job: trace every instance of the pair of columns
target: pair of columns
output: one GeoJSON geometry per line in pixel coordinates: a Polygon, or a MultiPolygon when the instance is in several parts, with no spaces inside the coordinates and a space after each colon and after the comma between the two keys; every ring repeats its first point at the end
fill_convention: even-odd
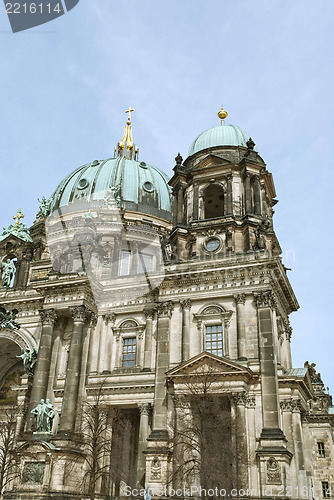
{"type": "Polygon", "coordinates": [[[245,202],[245,211],[247,215],[253,213],[256,215],[261,215],[261,194],[260,179],[259,175],[254,174],[252,175],[247,171],[245,171],[244,178],[245,202]],[[252,196],[251,183],[253,180],[254,198],[254,206],[252,200],[252,196]]]}
{"type": "MultiPolygon", "coordinates": [[[[89,318],[92,318],[92,313],[83,305],[70,308],[73,320],[73,326],[70,344],[65,383],[60,424],[60,431],[67,432],[72,432],[74,428],[77,406],[84,339],[84,328],[89,318]]],[[[48,384],[51,359],[54,326],[58,318],[57,312],[54,309],[40,310],[42,325],[42,329],[39,348],[31,394],[27,428],[31,430],[32,418],[30,412],[40,401],[40,399],[45,398],[48,384]]]]}

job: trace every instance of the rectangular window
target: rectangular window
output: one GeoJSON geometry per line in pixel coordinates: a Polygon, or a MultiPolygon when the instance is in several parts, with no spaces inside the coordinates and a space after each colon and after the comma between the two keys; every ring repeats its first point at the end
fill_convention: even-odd
{"type": "Polygon", "coordinates": [[[318,447],[318,456],[321,457],[325,457],[325,451],[324,442],[319,442],[317,443],[318,447]]]}
{"type": "Polygon", "coordinates": [[[120,275],[124,276],[125,275],[129,275],[130,273],[130,266],[131,252],[126,250],[123,250],[121,253],[120,271],[120,275]]]}
{"type": "Polygon", "coordinates": [[[138,256],[138,274],[143,274],[146,272],[151,272],[152,270],[153,258],[152,256],[147,254],[139,253],[138,256]]]}
{"type": "Polygon", "coordinates": [[[323,498],[330,498],[330,491],[329,482],[325,481],[321,483],[322,485],[322,494],[323,498]]]}
{"type": "Polygon", "coordinates": [[[222,325],[220,324],[218,325],[206,326],[206,351],[210,352],[219,356],[223,356],[223,340],[222,325]]]}
{"type": "Polygon", "coordinates": [[[134,367],[135,365],[136,351],[136,338],[134,337],[132,338],[124,338],[123,346],[123,350],[122,367],[128,368],[129,367],[134,367]]]}

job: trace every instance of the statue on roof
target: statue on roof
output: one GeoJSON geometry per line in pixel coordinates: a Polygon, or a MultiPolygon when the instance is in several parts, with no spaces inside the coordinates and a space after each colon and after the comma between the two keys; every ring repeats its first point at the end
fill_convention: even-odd
{"type": "Polygon", "coordinates": [[[37,211],[36,218],[46,217],[50,214],[51,208],[51,199],[47,199],[43,196],[41,200],[38,197],[38,202],[40,203],[38,213],[37,211]]]}
{"type": "Polygon", "coordinates": [[[0,266],[2,273],[1,277],[2,285],[2,286],[6,288],[10,288],[12,284],[13,278],[16,271],[16,268],[13,259],[7,259],[6,263],[2,260],[0,256],[0,266]]]}

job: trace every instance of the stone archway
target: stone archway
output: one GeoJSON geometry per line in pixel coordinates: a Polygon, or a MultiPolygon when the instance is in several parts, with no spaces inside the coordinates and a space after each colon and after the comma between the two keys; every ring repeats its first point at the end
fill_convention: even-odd
{"type": "Polygon", "coordinates": [[[21,353],[21,349],[27,349],[31,350],[37,346],[32,336],[28,333],[15,330],[4,329],[0,331],[0,400],[8,399],[12,384],[13,385],[17,385],[21,376],[24,373],[22,359],[18,358],[21,353]]]}

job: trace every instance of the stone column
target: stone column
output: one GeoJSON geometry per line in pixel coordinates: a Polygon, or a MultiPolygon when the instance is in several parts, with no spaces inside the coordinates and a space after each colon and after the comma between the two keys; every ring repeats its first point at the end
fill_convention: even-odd
{"type": "Polygon", "coordinates": [[[260,179],[259,175],[254,175],[253,180],[254,178],[254,211],[255,215],[261,215],[261,196],[260,179]]]}
{"type": "Polygon", "coordinates": [[[102,361],[101,366],[101,371],[103,374],[107,374],[111,372],[111,365],[112,347],[112,343],[113,333],[110,329],[110,326],[112,330],[116,320],[116,316],[113,312],[113,314],[107,314],[103,316],[105,324],[105,329],[102,328],[102,333],[103,343],[102,341],[103,349],[103,355],[101,351],[101,355],[102,361]]]}
{"type": "Polygon", "coordinates": [[[249,462],[248,466],[249,474],[249,484],[250,488],[254,490],[259,491],[258,473],[258,467],[256,457],[257,440],[256,439],[256,399],[254,395],[247,395],[246,402],[246,416],[247,428],[248,450],[249,462]]]}
{"type": "Polygon", "coordinates": [[[233,394],[233,402],[235,406],[236,410],[236,455],[235,459],[237,464],[237,480],[238,488],[247,488],[248,484],[248,463],[247,458],[248,454],[247,447],[247,439],[246,416],[245,405],[246,407],[247,396],[246,391],[241,391],[243,392],[233,394]]]}
{"type": "Polygon", "coordinates": [[[180,300],[182,311],[182,361],[186,361],[186,360],[190,359],[190,319],[191,299],[180,300]]]}
{"type": "Polygon", "coordinates": [[[178,190],[176,186],[173,188],[172,194],[173,192],[173,226],[174,228],[177,224],[177,214],[178,202],[177,198],[178,194],[178,190]]]}
{"type": "Polygon", "coordinates": [[[229,174],[226,176],[227,182],[227,191],[226,195],[227,201],[227,213],[223,215],[232,215],[233,213],[233,206],[232,187],[233,174],[229,174]]]}
{"type": "Polygon", "coordinates": [[[199,216],[199,186],[197,181],[194,182],[193,202],[193,220],[198,220],[199,216]]]}
{"type": "Polygon", "coordinates": [[[178,187],[177,210],[177,224],[183,224],[184,222],[184,186],[180,185],[178,187]]]}
{"type": "Polygon", "coordinates": [[[299,399],[295,400],[291,400],[292,408],[292,422],[294,439],[295,445],[296,457],[296,463],[298,474],[298,485],[300,489],[307,486],[304,451],[302,430],[301,419],[301,403],[299,399]]]}
{"type": "Polygon", "coordinates": [[[138,244],[137,242],[133,242],[131,246],[132,257],[131,261],[131,265],[130,274],[134,275],[135,277],[138,273],[138,244]]]}
{"type": "Polygon", "coordinates": [[[149,433],[149,418],[150,404],[139,404],[140,416],[139,434],[138,451],[137,476],[137,484],[141,487],[145,487],[145,482],[146,462],[146,458],[144,452],[147,447],[147,440],[149,433]]]}
{"type": "Polygon", "coordinates": [[[251,214],[252,210],[251,195],[251,191],[250,174],[246,171],[245,170],[244,178],[244,182],[245,202],[245,211],[246,215],[251,214]]]}
{"type": "MultiPolygon", "coordinates": [[[[285,435],[287,439],[287,448],[291,454],[295,456],[295,443],[293,433],[292,411],[293,407],[292,401],[293,400],[290,399],[281,401],[280,405],[282,412],[282,420],[283,430],[285,435]]],[[[291,485],[293,489],[298,488],[298,475],[297,471],[296,456],[294,461],[292,460],[290,468],[291,481],[291,485]]]]}
{"type": "Polygon", "coordinates": [[[245,303],[246,297],[244,293],[242,293],[234,296],[236,302],[237,316],[237,323],[238,357],[239,360],[247,360],[246,334],[245,323],[245,303]]]}
{"type": "Polygon", "coordinates": [[[263,423],[262,438],[276,436],[277,439],[283,438],[283,434],[280,428],[280,421],[278,397],[278,389],[277,364],[274,346],[274,330],[272,314],[276,304],[272,291],[264,291],[254,295],[257,304],[258,312],[258,324],[260,352],[261,385],[262,399],[262,409],[263,423]]]}
{"type": "Polygon", "coordinates": [[[119,265],[120,261],[121,239],[121,236],[114,236],[114,245],[112,258],[112,262],[111,277],[116,277],[118,274],[119,265]]]}
{"type": "Polygon", "coordinates": [[[144,313],[146,317],[146,329],[145,333],[144,356],[144,371],[150,371],[152,362],[152,347],[153,325],[153,320],[156,308],[155,306],[150,308],[146,309],[145,308],[144,313]]]}
{"type": "Polygon", "coordinates": [[[158,311],[158,322],[157,341],[156,364],[155,386],[154,401],[153,424],[153,429],[150,437],[157,439],[165,439],[168,437],[167,428],[167,403],[166,399],[167,395],[166,390],[166,378],[165,373],[168,369],[169,365],[169,347],[170,325],[170,320],[172,313],[174,307],[172,301],[168,301],[159,304],[158,311]]]}
{"type": "Polygon", "coordinates": [[[33,419],[33,417],[30,412],[39,403],[41,399],[46,397],[46,394],[50,367],[52,344],[52,340],[54,325],[57,319],[57,315],[54,309],[48,309],[46,310],[40,310],[39,313],[41,317],[42,324],[42,328],[39,347],[32,388],[27,419],[27,430],[31,430],[33,419]]]}
{"type": "Polygon", "coordinates": [[[71,309],[73,320],[73,328],[71,338],[70,348],[66,374],[61,416],[60,423],[60,432],[73,432],[76,416],[79,384],[82,356],[84,326],[89,313],[87,309],[84,305],[69,308],[71,309]]]}

